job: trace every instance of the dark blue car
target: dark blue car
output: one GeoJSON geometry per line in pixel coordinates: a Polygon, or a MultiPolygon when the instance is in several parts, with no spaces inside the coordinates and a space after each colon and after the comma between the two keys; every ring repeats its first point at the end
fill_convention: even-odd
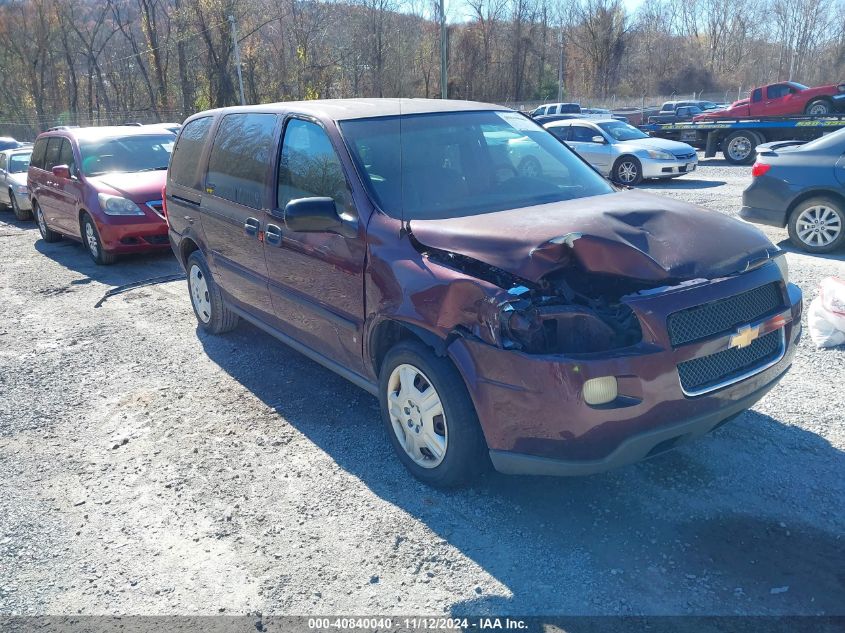
{"type": "Polygon", "coordinates": [[[826,253],[839,249],[845,242],[845,128],[809,142],[795,141],[780,141],[757,146],[758,158],[752,169],[753,181],[743,194],[743,205],[739,216],[750,222],[788,228],[790,239],[796,247],[811,253],[826,253]]]}

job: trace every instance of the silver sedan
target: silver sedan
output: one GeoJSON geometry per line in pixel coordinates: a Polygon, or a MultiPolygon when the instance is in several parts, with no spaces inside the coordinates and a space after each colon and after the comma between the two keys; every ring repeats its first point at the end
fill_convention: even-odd
{"type": "Polygon", "coordinates": [[[543,126],[587,161],[602,174],[617,182],[627,185],[639,184],[643,179],[672,178],[695,171],[698,161],[696,150],[691,145],[665,139],[653,138],[627,123],[609,118],[599,120],[593,119],[589,120],[579,119],[549,122],[543,126]]]}
{"type": "Polygon", "coordinates": [[[0,151],[0,207],[11,207],[17,218],[22,220],[27,219],[31,216],[31,207],[27,185],[27,174],[32,147],[23,148],[0,151]]]}

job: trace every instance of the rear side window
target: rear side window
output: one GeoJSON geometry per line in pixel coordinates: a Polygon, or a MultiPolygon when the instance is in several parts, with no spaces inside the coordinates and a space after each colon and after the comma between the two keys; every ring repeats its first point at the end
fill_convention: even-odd
{"type": "Polygon", "coordinates": [[[223,118],[217,131],[209,162],[208,173],[206,181],[206,191],[222,198],[256,209],[261,209],[265,182],[271,162],[276,121],[276,116],[272,114],[230,114],[223,118]]]}
{"type": "Polygon", "coordinates": [[[353,211],[353,204],[351,194],[348,189],[342,165],[325,131],[318,124],[298,119],[291,119],[286,126],[280,158],[277,199],[278,208],[283,208],[290,200],[311,197],[329,197],[334,199],[339,209],[345,211],[353,211]]]}
{"type": "Polygon", "coordinates": [[[767,88],[767,97],[771,99],[781,98],[787,95],[790,91],[788,85],[779,84],[778,85],[774,85],[767,88]]]}
{"type": "Polygon", "coordinates": [[[48,138],[42,138],[37,140],[34,146],[30,164],[38,168],[43,169],[44,167],[44,161],[47,145],[48,138]]]}
{"type": "Polygon", "coordinates": [[[62,144],[64,140],[62,137],[54,137],[49,139],[45,156],[44,167],[45,170],[50,171],[54,167],[62,163],[59,162],[61,152],[62,144]]]}
{"type": "Polygon", "coordinates": [[[208,116],[193,120],[184,127],[174,149],[170,167],[170,178],[176,183],[196,189],[200,189],[200,179],[197,175],[199,163],[212,121],[212,117],[208,116]]]}

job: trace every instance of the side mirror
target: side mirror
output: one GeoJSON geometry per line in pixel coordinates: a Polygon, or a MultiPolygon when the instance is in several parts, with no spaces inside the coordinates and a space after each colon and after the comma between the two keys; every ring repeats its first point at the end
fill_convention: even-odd
{"type": "Polygon", "coordinates": [[[52,172],[55,177],[66,179],[70,179],[71,177],[70,169],[68,165],[57,165],[52,168],[52,172]]]}
{"type": "Polygon", "coordinates": [[[287,229],[296,232],[326,232],[339,234],[348,237],[357,236],[357,226],[352,222],[344,220],[339,214],[334,199],[327,197],[311,197],[292,200],[285,205],[284,212],[284,221],[287,229]]]}
{"type": "Polygon", "coordinates": [[[606,142],[605,138],[600,135],[596,135],[591,138],[591,141],[594,143],[601,144],[605,144],[606,142]]]}

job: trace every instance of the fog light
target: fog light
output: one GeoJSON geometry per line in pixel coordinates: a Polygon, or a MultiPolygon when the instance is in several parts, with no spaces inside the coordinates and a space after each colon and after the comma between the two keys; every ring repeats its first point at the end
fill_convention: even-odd
{"type": "Polygon", "coordinates": [[[583,390],[583,394],[585,402],[590,405],[599,405],[608,403],[613,401],[617,398],[618,392],[617,381],[614,376],[607,376],[588,380],[584,383],[583,390]]]}

